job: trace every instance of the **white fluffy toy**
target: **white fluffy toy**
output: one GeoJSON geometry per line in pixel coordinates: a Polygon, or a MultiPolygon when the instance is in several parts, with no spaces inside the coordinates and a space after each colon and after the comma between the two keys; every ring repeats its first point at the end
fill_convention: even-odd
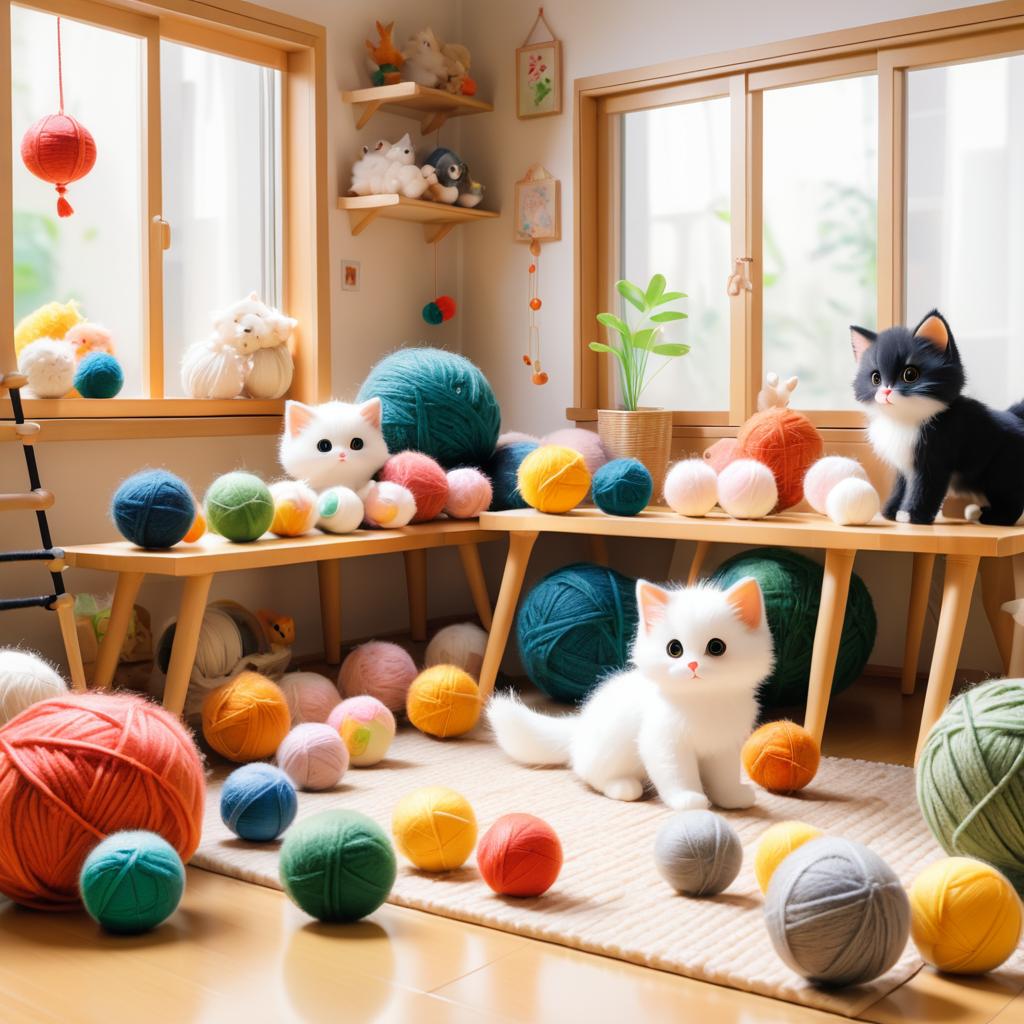
{"type": "Polygon", "coordinates": [[[432,88],[444,87],[448,79],[448,63],[443,53],[441,44],[431,28],[427,27],[421,30],[409,39],[404,54],[406,62],[402,69],[404,79],[432,88]]]}
{"type": "Polygon", "coordinates": [[[815,511],[827,516],[840,526],[866,525],[880,512],[880,498],[860,463],[853,459],[841,456],[825,456],[814,463],[808,470],[804,479],[804,494],[807,501],[815,511]]]}
{"type": "Polygon", "coordinates": [[[421,198],[429,187],[438,182],[432,168],[420,167],[416,164],[415,152],[410,136],[407,132],[397,143],[390,143],[381,139],[371,151],[364,147],[362,158],[354,164],[351,191],[357,195],[398,194],[411,199],[421,198]]]}
{"type": "Polygon", "coordinates": [[[18,369],[27,378],[28,387],[34,396],[43,399],[52,399],[64,397],[73,387],[76,365],[73,346],[66,341],[49,338],[41,338],[24,347],[18,358],[18,369]]]}

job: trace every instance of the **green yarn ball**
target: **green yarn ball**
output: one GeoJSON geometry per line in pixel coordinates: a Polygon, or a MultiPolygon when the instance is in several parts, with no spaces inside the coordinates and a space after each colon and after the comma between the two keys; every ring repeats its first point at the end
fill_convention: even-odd
{"type": "Polygon", "coordinates": [[[229,540],[236,542],[250,542],[260,538],[269,528],[274,518],[274,503],[269,488],[258,476],[244,472],[232,472],[221,476],[209,487],[204,500],[207,522],[210,529],[229,540]]]}
{"type": "MultiPolygon", "coordinates": [[[[775,668],[758,695],[767,707],[791,706],[806,703],[812,652],[821,593],[823,567],[817,563],[788,549],[766,548],[739,554],[723,563],[712,578],[715,583],[727,588],[745,577],[755,577],[764,595],[768,623],[774,641],[775,668]]],[[[876,638],[877,622],[872,599],[863,581],[855,573],[851,578],[846,612],[832,687],[832,694],[845,690],[859,677],[867,663],[876,638]]]]}
{"type": "Polygon", "coordinates": [[[1024,897],[1024,679],[996,679],[972,689],[954,699],[928,735],[917,766],[917,795],[921,811],[934,836],[949,855],[972,857],[988,862],[1003,873],[1024,897]]]}
{"type": "Polygon", "coordinates": [[[431,456],[446,469],[484,464],[494,453],[500,427],[500,410],[492,389],[481,371],[466,358],[440,349],[422,347],[402,349],[384,358],[371,371],[359,392],[358,402],[379,396],[383,404],[382,426],[389,451],[417,450],[431,456]]]}
{"type": "Polygon", "coordinates": [[[387,898],[395,881],[397,870],[396,857],[390,840],[384,830],[370,818],[356,811],[334,810],[319,813],[296,824],[286,834],[280,853],[280,878],[287,895],[309,915],[327,923],[356,921],[375,911],[387,898]]]}
{"type": "Polygon", "coordinates": [[[538,582],[524,600],[517,616],[517,636],[521,660],[528,677],[543,692],[555,700],[567,703],[581,703],[603,678],[625,667],[638,622],[635,581],[609,568],[587,563],[580,563],[556,570],[538,582]]]}
{"type": "Polygon", "coordinates": [[[643,463],[634,458],[618,458],[610,461],[601,466],[594,472],[592,480],[592,496],[597,507],[607,514],[619,516],[634,516],[645,509],[649,503],[653,492],[653,482],[650,472],[643,463]]]}

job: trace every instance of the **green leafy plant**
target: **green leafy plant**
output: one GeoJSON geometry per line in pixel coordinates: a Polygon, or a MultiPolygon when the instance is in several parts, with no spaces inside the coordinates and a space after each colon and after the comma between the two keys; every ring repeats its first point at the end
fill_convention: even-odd
{"type": "Polygon", "coordinates": [[[686,293],[666,291],[666,278],[660,274],[654,274],[645,290],[626,280],[617,281],[616,288],[621,297],[640,314],[639,318],[631,317],[627,308],[623,307],[623,319],[610,312],[599,313],[595,319],[611,332],[615,332],[619,339],[619,345],[590,342],[589,347],[592,351],[610,354],[617,360],[624,408],[633,412],[638,408],[641,395],[652,379],[667,363],[648,377],[647,372],[649,358],[651,354],[671,358],[683,356],[690,351],[690,346],[682,343],[666,343],[658,340],[664,324],[685,319],[688,314],[675,310],[653,311],[680,299],[687,298],[686,293]]]}

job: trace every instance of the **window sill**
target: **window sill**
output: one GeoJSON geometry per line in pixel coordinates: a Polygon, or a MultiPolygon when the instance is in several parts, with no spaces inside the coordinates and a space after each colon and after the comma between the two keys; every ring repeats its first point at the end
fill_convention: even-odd
{"type": "MultiPolygon", "coordinates": [[[[729,425],[729,414],[724,412],[688,412],[676,411],[673,415],[673,435],[734,436],[739,428],[736,424],[729,425]]],[[[862,434],[868,423],[864,413],[853,411],[806,410],[798,408],[797,411],[805,413],[812,423],[822,431],[856,431],[862,434]]],[[[593,424],[597,422],[597,410],[592,408],[568,407],[566,411],[566,418],[579,426],[593,424]]]]}

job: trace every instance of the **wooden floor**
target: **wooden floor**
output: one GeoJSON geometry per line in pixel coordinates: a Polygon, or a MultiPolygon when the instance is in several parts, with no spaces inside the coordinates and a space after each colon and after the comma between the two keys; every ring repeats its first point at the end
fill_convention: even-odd
{"type": "MultiPolygon", "coordinates": [[[[310,921],[280,893],[191,868],[184,903],[172,921],[149,936],[128,939],[103,936],[84,914],[46,915],[0,904],[0,1020],[7,1024],[109,1024],[131,1020],[147,1024],[207,1022],[412,1022],[513,1021],[534,1024],[599,1024],[629,1020],[683,1024],[809,1024],[841,1019],[816,1011],[387,905],[361,926],[331,929],[310,921]]],[[[926,969],[861,1017],[880,1024],[1021,1024],[1024,1020],[1024,997],[986,979],[952,980],[926,969]]],[[[913,752],[920,698],[901,699],[896,680],[865,680],[834,701],[825,741],[826,753],[908,763],[913,752]]]]}

